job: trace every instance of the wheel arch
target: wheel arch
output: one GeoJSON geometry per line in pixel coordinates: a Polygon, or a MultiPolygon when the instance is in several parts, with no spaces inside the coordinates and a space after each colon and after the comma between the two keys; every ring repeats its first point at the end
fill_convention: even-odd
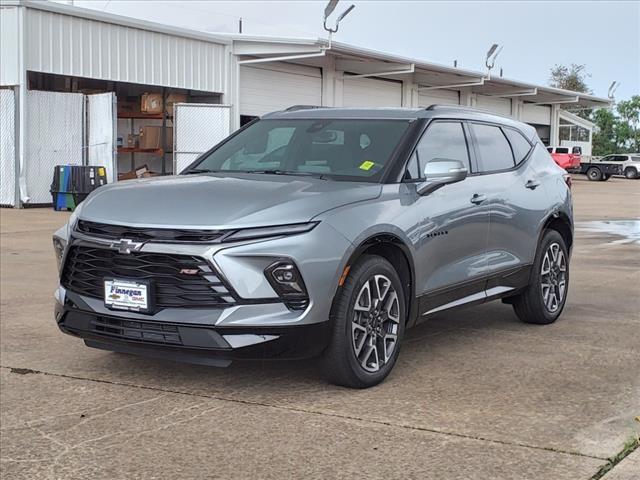
{"type": "Polygon", "coordinates": [[[394,266],[402,282],[405,295],[405,300],[407,307],[407,313],[406,326],[409,327],[414,324],[417,313],[417,303],[415,293],[415,270],[412,253],[404,241],[396,235],[391,233],[379,233],[369,237],[360,243],[351,254],[346,262],[342,273],[347,272],[358,260],[362,256],[368,254],[381,256],[394,266]]]}
{"type": "Polygon", "coordinates": [[[549,215],[543,224],[539,234],[537,246],[539,246],[545,231],[550,229],[558,232],[563,238],[567,246],[568,251],[571,252],[573,245],[574,238],[573,229],[573,223],[569,216],[564,211],[556,211],[549,215]]]}

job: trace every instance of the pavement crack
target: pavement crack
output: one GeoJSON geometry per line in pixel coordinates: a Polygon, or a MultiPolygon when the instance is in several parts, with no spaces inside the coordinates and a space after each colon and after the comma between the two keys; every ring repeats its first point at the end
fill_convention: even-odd
{"type": "MultiPolygon", "coordinates": [[[[216,395],[212,395],[137,384],[107,380],[35,370],[30,372],[61,378],[87,381],[123,387],[127,387],[172,394],[203,398],[225,402],[270,408],[278,410],[322,416],[373,424],[416,431],[425,432],[453,437],[491,443],[498,445],[511,446],[586,458],[601,460],[609,460],[605,457],[586,454],[580,452],[518,442],[514,442],[475,435],[433,428],[394,423],[387,421],[331,412],[322,411],[298,407],[271,404],[263,402],[239,399],[216,395]]],[[[0,368],[7,369],[13,372],[16,367],[0,366],[0,368]]],[[[110,411],[111,412],[126,408],[126,404],[110,411]]],[[[155,400],[160,397],[153,398],[139,403],[155,400]]]]}

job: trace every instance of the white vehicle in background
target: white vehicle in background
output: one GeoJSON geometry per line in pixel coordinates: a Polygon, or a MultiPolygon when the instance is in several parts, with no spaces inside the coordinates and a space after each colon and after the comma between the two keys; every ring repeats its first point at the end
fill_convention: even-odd
{"type": "Polygon", "coordinates": [[[622,174],[628,179],[636,179],[640,178],[640,153],[630,153],[626,154],[614,154],[603,157],[598,161],[602,162],[613,163],[620,165],[622,174]]]}

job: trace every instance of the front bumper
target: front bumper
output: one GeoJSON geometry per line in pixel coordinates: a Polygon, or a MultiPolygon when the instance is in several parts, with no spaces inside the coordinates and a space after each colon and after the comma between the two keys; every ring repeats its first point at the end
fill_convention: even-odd
{"type": "Polygon", "coordinates": [[[317,356],[325,349],[329,336],[329,321],[314,324],[282,327],[216,327],[208,325],[161,321],[106,315],[80,310],[73,302],[67,301],[65,305],[56,301],[55,316],[59,329],[65,333],[82,338],[87,346],[100,349],[182,362],[222,367],[227,366],[235,359],[297,359],[317,356]]]}
{"type": "MultiPolygon", "coordinates": [[[[230,359],[301,358],[316,356],[327,346],[330,310],[345,256],[350,250],[351,244],[328,225],[321,225],[306,234],[232,244],[211,244],[207,245],[144,243],[139,251],[143,253],[190,255],[203,259],[210,264],[212,272],[225,279],[235,301],[222,307],[192,308],[181,305],[159,308],[149,313],[141,313],[107,309],[103,299],[60,286],[56,293],[56,321],[63,332],[82,337],[88,346],[189,362],[216,365],[228,364],[230,359]],[[264,269],[275,261],[284,258],[296,264],[307,287],[309,299],[305,309],[289,308],[284,300],[278,297],[265,276],[264,269]]],[[[86,247],[111,249],[110,243],[73,232],[62,262],[64,266],[69,248],[86,247]]]]}

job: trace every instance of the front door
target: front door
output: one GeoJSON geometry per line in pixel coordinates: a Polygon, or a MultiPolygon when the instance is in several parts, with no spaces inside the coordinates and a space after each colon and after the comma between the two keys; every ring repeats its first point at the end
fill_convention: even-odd
{"type": "Polygon", "coordinates": [[[489,227],[489,203],[483,189],[483,178],[475,175],[471,167],[469,142],[462,123],[454,121],[434,121],[429,126],[421,139],[409,164],[407,177],[414,179],[420,177],[427,163],[436,159],[459,160],[468,167],[470,175],[463,181],[447,185],[419,199],[415,207],[424,213],[421,225],[421,236],[416,259],[416,290],[420,298],[420,310],[423,315],[453,306],[457,303],[465,303],[484,298],[485,280],[487,265],[487,246],[489,227]]]}

